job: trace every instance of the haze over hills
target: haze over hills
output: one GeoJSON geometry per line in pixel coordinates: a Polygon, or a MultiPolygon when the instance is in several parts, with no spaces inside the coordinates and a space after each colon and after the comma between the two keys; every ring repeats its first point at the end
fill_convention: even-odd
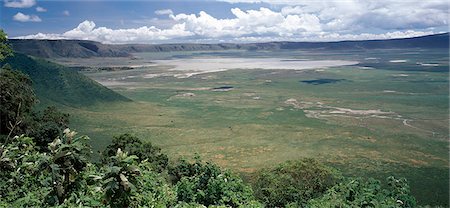
{"type": "Polygon", "coordinates": [[[52,105],[59,104],[75,107],[79,107],[91,105],[100,102],[123,101],[129,101],[129,99],[103,86],[78,72],[58,64],[53,63],[39,58],[34,58],[21,54],[15,53],[15,55],[6,59],[4,62],[8,64],[14,69],[19,70],[28,75],[32,79],[35,92],[41,102],[52,105]]]}
{"type": "Polygon", "coordinates": [[[132,53],[145,52],[191,51],[210,50],[228,50],[232,49],[251,50],[271,50],[294,49],[312,49],[335,50],[370,49],[407,48],[449,48],[449,33],[431,35],[411,38],[380,40],[346,41],[332,42],[282,42],[250,43],[239,44],[231,43],[209,44],[182,43],[178,44],[129,44],[119,45],[103,44],[98,42],[81,40],[46,40],[24,39],[9,39],[10,43],[15,51],[29,55],[46,58],[63,58],[61,57],[74,58],[105,57],[130,57],[132,53]]]}
{"type": "Polygon", "coordinates": [[[98,42],[78,40],[39,40],[29,39],[27,40],[15,39],[8,40],[15,51],[21,53],[38,57],[47,58],[69,57],[76,58],[101,57],[125,57],[130,55],[129,53],[117,50],[116,51],[112,45],[105,45],[98,42]]]}

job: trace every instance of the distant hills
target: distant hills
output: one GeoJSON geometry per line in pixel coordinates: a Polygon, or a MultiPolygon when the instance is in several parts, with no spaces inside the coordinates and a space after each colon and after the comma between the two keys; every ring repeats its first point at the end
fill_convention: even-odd
{"type": "Polygon", "coordinates": [[[122,101],[129,101],[129,99],[105,87],[72,69],[38,58],[34,58],[21,54],[16,53],[13,57],[7,58],[2,64],[8,63],[13,69],[19,70],[28,75],[29,75],[33,82],[33,88],[40,101],[48,105],[52,105],[59,104],[74,107],[79,107],[91,105],[99,102],[122,101]]]}
{"type": "Polygon", "coordinates": [[[132,53],[145,52],[159,52],[182,51],[219,50],[239,49],[246,50],[272,50],[295,49],[314,49],[337,50],[368,49],[408,48],[449,48],[449,33],[438,34],[411,38],[380,40],[346,41],[330,42],[277,42],[255,43],[236,44],[232,43],[214,44],[194,44],[190,43],[172,44],[130,44],[118,45],[104,44],[92,41],[76,40],[49,40],[19,39],[10,39],[10,43],[15,51],[29,55],[46,58],[59,58],[63,57],[74,58],[105,57],[129,57],[132,53]]]}
{"type": "Polygon", "coordinates": [[[21,53],[38,57],[47,58],[59,58],[63,57],[78,58],[101,57],[126,57],[131,55],[127,52],[119,50],[115,50],[115,45],[107,45],[92,41],[74,40],[40,40],[28,39],[24,40],[20,39],[10,39],[9,41],[14,51],[21,53]]]}

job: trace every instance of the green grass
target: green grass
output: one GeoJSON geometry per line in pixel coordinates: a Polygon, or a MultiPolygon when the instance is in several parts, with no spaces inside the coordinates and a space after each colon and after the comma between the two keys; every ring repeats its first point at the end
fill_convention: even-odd
{"type": "Polygon", "coordinates": [[[34,58],[21,54],[15,53],[14,56],[10,57],[3,62],[8,64],[14,69],[19,70],[28,75],[32,79],[35,92],[41,102],[39,107],[51,105],[61,105],[81,107],[101,102],[128,101],[128,99],[103,86],[81,74],[66,67],[38,58],[34,58]]]}
{"type": "MultiPolygon", "coordinates": [[[[166,77],[148,79],[133,77],[124,81],[136,83],[131,87],[117,86],[113,90],[135,101],[98,104],[82,108],[66,108],[72,116],[72,125],[79,133],[90,135],[95,149],[101,149],[109,143],[113,135],[124,133],[132,133],[159,146],[173,158],[181,156],[191,156],[195,153],[222,166],[249,175],[261,168],[272,166],[281,162],[306,157],[313,157],[337,167],[346,175],[382,178],[391,175],[406,177],[410,181],[411,187],[420,204],[448,205],[449,166],[448,149],[448,72],[412,71],[393,70],[401,65],[390,65],[385,69],[363,69],[356,66],[331,68],[324,71],[231,70],[181,79],[166,77]],[[284,103],[289,98],[312,103],[321,102],[328,106],[362,110],[381,110],[395,113],[388,118],[353,116],[331,116],[311,119],[304,110],[325,110],[319,106],[311,106],[306,109],[299,109],[284,103]],[[332,84],[310,85],[300,81],[323,78],[346,79],[332,84]],[[224,86],[236,87],[229,92],[216,92],[197,89],[224,86]],[[193,97],[176,97],[186,92],[195,93],[193,97]],[[404,118],[417,129],[404,125],[404,118]],[[213,79],[201,79],[212,75],[213,79]],[[398,77],[398,73],[409,76],[398,77]],[[384,90],[397,91],[392,93],[384,90]]],[[[363,55],[359,53],[339,54],[324,54],[323,59],[350,57],[364,63],[364,57],[376,56],[386,60],[407,59],[412,63],[417,59],[440,59],[439,52],[429,51],[417,57],[405,55],[396,51],[373,51],[363,55]]],[[[128,72],[91,73],[87,75],[96,79],[126,77],[128,72]]],[[[308,55],[292,53],[289,57],[312,58],[317,54],[308,55]]],[[[144,74],[151,68],[129,71],[134,75],[144,74]]]]}

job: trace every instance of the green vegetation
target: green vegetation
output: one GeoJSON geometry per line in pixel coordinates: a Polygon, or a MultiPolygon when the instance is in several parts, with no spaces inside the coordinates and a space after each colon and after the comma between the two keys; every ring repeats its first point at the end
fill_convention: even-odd
{"type": "Polygon", "coordinates": [[[47,146],[55,137],[62,135],[62,129],[67,128],[69,115],[61,112],[56,107],[47,107],[41,112],[34,110],[34,106],[38,101],[34,93],[31,79],[26,75],[18,71],[11,69],[11,66],[7,64],[0,69],[0,99],[1,104],[0,117],[0,135],[4,135],[0,139],[3,139],[7,143],[11,136],[25,134],[35,138],[38,147],[44,150],[47,150],[47,146]]]}
{"type": "Polygon", "coordinates": [[[69,122],[69,114],[63,113],[53,106],[50,106],[46,108],[40,113],[33,114],[33,131],[28,134],[29,136],[33,137],[36,144],[41,150],[46,151],[48,144],[52,142],[54,138],[62,135],[64,129],[68,128],[69,122]]]}
{"type": "MultiPolygon", "coordinates": [[[[307,189],[313,187],[323,187],[322,180],[297,180],[295,185],[283,183],[277,185],[275,193],[271,194],[272,199],[276,200],[281,199],[283,204],[275,204],[269,200],[267,204],[255,200],[252,189],[247,185],[240,178],[229,171],[222,170],[216,165],[203,162],[197,158],[193,164],[183,159],[169,169],[168,173],[174,180],[168,181],[145,160],[138,163],[137,156],[129,155],[118,148],[116,155],[109,158],[107,163],[93,164],[86,159],[91,151],[86,142],[88,138],[84,136],[77,137],[75,132],[66,129],[62,137],[56,139],[48,145],[50,150],[49,154],[37,151],[31,137],[16,136],[7,144],[2,144],[0,150],[1,154],[0,163],[1,170],[0,179],[0,205],[6,207],[130,207],[213,207],[217,206],[230,207],[304,207],[324,207],[324,205],[379,207],[385,205],[391,207],[414,207],[416,201],[409,193],[409,187],[404,179],[399,180],[389,177],[389,189],[381,189],[378,182],[371,179],[366,183],[352,180],[348,183],[341,183],[327,190],[315,189],[307,189]],[[301,193],[293,197],[286,197],[286,193],[301,193]]],[[[315,169],[332,170],[322,164],[307,159],[293,163],[298,165],[281,165],[287,173],[295,173],[295,177],[305,179],[314,178],[309,171],[315,169]],[[299,166],[311,166],[301,168],[301,172],[296,173],[299,166]]],[[[277,184],[282,176],[267,178],[266,173],[260,176],[269,184],[277,184]]],[[[255,192],[267,193],[268,189],[257,184],[255,192]]],[[[280,170],[276,169],[269,172],[275,172],[280,170]]]]}
{"type": "Polygon", "coordinates": [[[28,133],[29,131],[27,128],[31,119],[30,114],[35,103],[37,101],[29,77],[17,71],[12,70],[8,64],[0,69],[0,102],[2,106],[0,110],[0,134],[7,135],[8,139],[12,135],[18,135],[22,133],[28,133]]]}
{"type": "Polygon", "coordinates": [[[7,42],[7,38],[5,33],[4,33],[3,29],[0,29],[0,61],[2,61],[7,57],[11,55],[12,55],[13,51],[10,46],[7,42]]]}
{"type": "Polygon", "coordinates": [[[256,194],[257,198],[264,202],[268,207],[284,207],[288,205],[296,207],[306,207],[308,201],[324,194],[325,191],[335,185],[339,179],[337,176],[336,171],[312,159],[302,159],[304,160],[293,161],[289,161],[281,164],[276,168],[269,170],[263,170],[258,174],[259,176],[255,184],[256,194]]]}
{"type": "Polygon", "coordinates": [[[111,157],[115,155],[117,150],[120,149],[123,151],[128,152],[128,154],[136,156],[139,162],[144,161],[148,162],[152,166],[154,170],[161,171],[165,170],[168,164],[168,157],[164,154],[161,153],[161,148],[154,146],[149,142],[144,142],[140,139],[135,136],[128,134],[121,134],[123,135],[113,137],[112,144],[108,145],[103,153],[104,161],[106,161],[111,157]]]}
{"type": "Polygon", "coordinates": [[[187,78],[177,78],[160,74],[175,73],[162,68],[165,66],[152,66],[123,71],[105,72],[89,72],[85,75],[101,82],[105,80],[117,80],[117,85],[105,82],[113,90],[136,102],[99,104],[80,110],[75,110],[72,116],[72,124],[78,131],[93,136],[93,149],[100,150],[108,146],[113,136],[129,131],[137,136],[158,145],[169,157],[192,157],[196,151],[207,160],[251,178],[261,169],[273,167],[285,161],[309,157],[338,169],[346,176],[359,177],[372,177],[382,181],[391,176],[407,178],[419,205],[448,205],[449,186],[448,119],[448,50],[421,49],[393,50],[347,51],[332,52],[326,51],[314,51],[216,52],[191,52],[138,54],[142,62],[156,59],[172,59],[176,62],[182,62],[178,57],[184,57],[191,62],[197,58],[219,57],[261,58],[300,59],[319,60],[323,59],[355,60],[361,63],[356,66],[340,67],[312,70],[296,70],[231,69],[227,71],[201,74],[187,78]],[[314,85],[302,82],[306,80],[318,80],[323,79],[344,79],[340,82],[314,85]],[[220,86],[234,86],[232,90],[224,92],[208,90],[220,86]],[[363,114],[369,110],[387,112],[387,114],[363,114]],[[418,62],[440,64],[434,67],[417,65],[418,62]],[[325,108],[327,106],[349,109],[355,112],[325,108]],[[408,60],[404,63],[391,63],[390,60],[408,60]],[[369,66],[378,61],[377,68],[364,67],[369,66]],[[148,74],[161,76],[148,79],[148,74]],[[297,101],[287,103],[290,98],[297,101]]]}
{"type": "Polygon", "coordinates": [[[209,163],[204,163],[197,157],[194,163],[191,163],[185,160],[181,160],[173,167],[169,168],[169,173],[172,177],[172,183],[176,184],[175,189],[177,192],[177,197],[178,201],[182,201],[188,203],[195,203],[207,206],[214,205],[225,205],[231,207],[236,207],[245,206],[254,200],[252,189],[242,181],[242,179],[229,171],[222,171],[217,165],[209,163]]]}
{"type": "Polygon", "coordinates": [[[324,207],[395,207],[399,206],[406,207],[416,207],[416,200],[410,195],[409,187],[405,179],[397,179],[393,177],[387,177],[387,189],[382,188],[380,181],[371,179],[367,180],[359,179],[351,179],[338,184],[330,189],[321,197],[310,201],[309,207],[319,208],[324,207]]]}
{"type": "MultiPolygon", "coordinates": [[[[335,132],[342,133],[348,129],[340,130],[338,125],[321,121],[305,120],[305,112],[292,108],[291,113],[284,109],[276,113],[260,104],[255,104],[256,100],[241,100],[239,89],[211,98],[231,101],[217,105],[206,105],[202,102],[176,97],[179,93],[176,89],[153,90],[156,96],[142,96],[160,103],[165,103],[171,111],[161,111],[161,106],[146,104],[120,102],[109,106],[110,110],[117,106],[136,106],[125,111],[129,113],[134,111],[135,115],[127,118],[113,117],[103,109],[106,105],[99,105],[102,110],[91,108],[71,108],[75,106],[84,106],[91,102],[83,99],[103,96],[107,92],[87,84],[88,93],[70,95],[72,85],[54,85],[56,82],[46,82],[63,89],[50,90],[48,96],[38,93],[39,85],[43,94],[45,88],[39,84],[39,67],[33,71],[33,64],[39,64],[28,59],[27,69],[36,89],[37,95],[47,100],[46,102],[59,104],[65,112],[69,111],[76,124],[86,122],[85,126],[92,124],[99,128],[115,126],[116,131],[129,132],[142,127],[128,124],[147,122],[145,131],[140,131],[138,136],[145,139],[144,141],[131,134],[123,134],[113,137],[113,142],[103,148],[91,149],[87,136],[77,136],[75,132],[68,129],[69,117],[54,107],[48,108],[41,112],[35,111],[32,103],[27,111],[18,113],[12,108],[6,108],[5,115],[13,115],[2,121],[6,124],[21,123],[20,131],[13,128],[0,132],[3,136],[0,145],[0,207],[218,207],[319,207],[328,206],[357,207],[361,206],[372,207],[386,206],[393,207],[414,207],[416,203],[405,179],[388,178],[387,187],[372,179],[353,179],[344,177],[334,169],[317,160],[307,159],[300,154],[295,155],[295,160],[254,172],[255,182],[245,182],[235,172],[222,168],[228,166],[222,159],[231,156],[225,151],[233,151],[242,157],[250,157],[249,161],[276,162],[281,158],[267,160],[257,157],[262,153],[272,151],[270,143],[274,138],[280,138],[285,145],[274,146],[281,151],[299,150],[291,147],[295,142],[288,139],[289,134],[275,135],[269,133],[278,129],[269,124],[274,121],[287,125],[283,127],[312,137],[308,140],[303,139],[301,144],[313,151],[319,142],[330,142],[329,138],[315,140],[327,134],[313,135],[309,129],[324,125],[335,127],[335,132]],[[180,160],[170,163],[165,152],[150,143],[154,135],[165,136],[167,141],[182,146],[198,140],[187,140],[182,143],[174,135],[187,134],[187,138],[195,134],[185,129],[192,127],[186,118],[178,114],[184,105],[192,107],[192,111],[180,112],[190,118],[199,111],[211,117],[199,122],[205,135],[202,142],[211,144],[205,154],[214,154],[218,163],[205,162],[196,157],[192,160],[180,160]],[[98,164],[90,161],[93,150],[101,151],[103,158],[98,164]],[[254,108],[247,109],[233,108],[233,103],[245,102],[254,108]],[[263,149],[255,145],[247,152],[249,142],[265,142],[263,149]],[[258,135],[247,134],[245,128],[260,130],[258,135]],[[171,135],[161,133],[158,128],[174,130],[171,135]],[[221,146],[230,142],[222,138],[234,138],[231,145],[221,146]],[[140,114],[150,110],[153,115],[140,114]],[[117,125],[120,118],[123,123],[128,125],[117,125]],[[267,119],[254,122],[258,117],[267,119]],[[273,113],[260,115],[261,111],[273,113]],[[62,91],[70,98],[64,98],[62,91]],[[166,117],[162,114],[168,114],[174,117],[166,117]],[[241,114],[240,120],[234,120],[241,114]],[[259,139],[264,135],[265,141],[259,139]],[[57,94],[63,96],[56,99],[57,94]]],[[[8,80],[12,86],[20,86],[31,90],[31,80],[16,70],[19,65],[13,65],[15,70],[1,69],[7,76],[1,77],[1,82],[8,80]],[[3,77],[14,77],[9,80],[3,77]]],[[[5,104],[19,106],[22,100],[5,97],[5,104]]],[[[217,92],[201,91],[196,94],[206,99],[217,92]]],[[[16,92],[19,87],[9,89],[2,96],[11,94],[26,97],[16,92]]],[[[350,137],[358,145],[371,145],[350,137]]],[[[344,146],[345,141],[331,141],[336,145],[344,146]]],[[[29,97],[35,100],[32,91],[27,90],[29,97]]],[[[48,80],[53,80],[54,72],[48,74],[48,80]]],[[[284,102],[286,98],[275,95],[279,101],[284,102]]],[[[192,153],[192,146],[178,148],[184,151],[189,148],[192,153]]],[[[365,135],[361,129],[354,128],[355,132],[365,135]]],[[[320,160],[329,155],[316,155],[320,160]]],[[[192,81],[180,84],[195,85],[192,81]]],[[[385,143],[372,145],[384,147],[385,143]]],[[[355,158],[344,158],[354,162],[355,158]]],[[[237,79],[247,80],[245,76],[237,79]]],[[[346,156],[338,153],[339,158],[346,156]]],[[[387,144],[396,144],[389,140],[387,144]]],[[[330,151],[330,156],[337,151],[330,151]]],[[[358,148],[351,150],[364,151],[358,148]]],[[[112,130],[110,134],[118,133],[112,130]]]]}
{"type": "Polygon", "coordinates": [[[129,99],[122,96],[105,87],[77,72],[61,65],[37,58],[33,58],[22,54],[15,53],[14,55],[7,58],[2,62],[0,64],[8,63],[12,69],[15,69],[20,71],[27,75],[32,80],[34,91],[39,98],[42,106],[55,105],[59,105],[75,107],[81,107],[91,105],[100,102],[129,101],[129,99]]]}

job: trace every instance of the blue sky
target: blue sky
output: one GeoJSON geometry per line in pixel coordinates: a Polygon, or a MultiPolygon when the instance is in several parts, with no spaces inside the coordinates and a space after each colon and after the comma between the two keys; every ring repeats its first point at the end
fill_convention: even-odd
{"type": "Polygon", "coordinates": [[[147,0],[124,1],[112,0],[83,0],[75,1],[55,0],[49,1],[41,0],[4,0],[0,10],[1,14],[0,26],[10,37],[50,39],[82,39],[98,41],[106,43],[165,43],[188,42],[254,42],[277,41],[320,41],[343,40],[378,39],[418,36],[448,31],[448,2],[444,0],[377,0],[326,0],[322,1],[302,0],[193,0],[188,1],[174,0],[155,1],[147,0]]]}

